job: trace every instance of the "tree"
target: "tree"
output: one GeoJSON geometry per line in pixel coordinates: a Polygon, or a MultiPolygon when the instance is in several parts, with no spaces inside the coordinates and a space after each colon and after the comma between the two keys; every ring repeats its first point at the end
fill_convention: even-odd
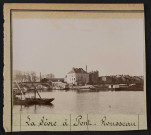
{"type": "Polygon", "coordinates": [[[19,70],[14,70],[13,73],[13,80],[19,82],[36,82],[38,79],[37,75],[36,77],[36,72],[33,71],[23,72],[19,70]]]}
{"type": "Polygon", "coordinates": [[[18,70],[14,70],[13,75],[13,80],[19,82],[23,82],[23,75],[22,71],[18,70]]]}
{"type": "Polygon", "coordinates": [[[47,74],[46,77],[48,79],[55,78],[55,75],[51,73],[49,74],[47,74]]]}

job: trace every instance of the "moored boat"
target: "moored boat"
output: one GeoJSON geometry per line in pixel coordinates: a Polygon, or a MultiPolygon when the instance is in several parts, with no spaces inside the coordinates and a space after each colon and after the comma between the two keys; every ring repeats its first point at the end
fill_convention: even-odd
{"type": "Polygon", "coordinates": [[[41,104],[46,105],[51,104],[51,102],[55,99],[53,98],[48,99],[44,98],[41,98],[40,94],[39,93],[36,89],[35,87],[34,92],[34,97],[30,98],[25,97],[25,95],[24,95],[22,90],[19,86],[17,82],[16,83],[16,84],[18,88],[18,91],[19,89],[21,94],[19,99],[15,93],[14,92],[13,99],[13,104],[16,105],[35,105],[33,104],[37,105],[35,104],[41,104]],[[39,98],[36,98],[36,92],[38,94],[39,98]]]}
{"type": "Polygon", "coordinates": [[[79,89],[84,90],[94,90],[96,88],[92,85],[87,85],[79,87],[79,89]]]}
{"type": "Polygon", "coordinates": [[[13,100],[14,105],[39,105],[37,104],[42,105],[42,104],[45,105],[51,104],[51,103],[54,99],[55,98],[47,99],[42,98],[44,99],[38,98],[28,98],[22,99],[15,97],[13,100]]]}

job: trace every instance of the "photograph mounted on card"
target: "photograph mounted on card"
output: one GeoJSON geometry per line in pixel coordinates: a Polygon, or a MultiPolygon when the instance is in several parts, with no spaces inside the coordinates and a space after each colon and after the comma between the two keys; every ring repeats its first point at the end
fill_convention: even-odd
{"type": "Polygon", "coordinates": [[[146,102],[146,76],[144,19],[144,4],[35,4],[19,4],[4,4],[4,17],[5,21],[4,26],[4,100],[4,127],[6,132],[27,131],[109,131],[132,130],[142,130],[147,129],[146,102]]]}

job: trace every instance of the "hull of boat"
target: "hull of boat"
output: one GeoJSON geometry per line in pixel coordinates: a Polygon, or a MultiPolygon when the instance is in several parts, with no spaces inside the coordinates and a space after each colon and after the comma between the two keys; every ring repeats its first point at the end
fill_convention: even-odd
{"type": "Polygon", "coordinates": [[[43,104],[44,105],[52,104],[51,103],[54,99],[55,98],[47,99],[39,99],[41,98],[33,99],[28,99],[28,98],[24,100],[18,99],[14,99],[13,101],[14,105],[37,105],[35,104],[39,105],[37,104],[42,105],[43,104]]]}

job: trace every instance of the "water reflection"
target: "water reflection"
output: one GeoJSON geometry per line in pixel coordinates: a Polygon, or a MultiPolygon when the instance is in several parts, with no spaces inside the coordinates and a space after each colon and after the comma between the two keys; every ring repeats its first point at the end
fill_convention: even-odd
{"type": "Polygon", "coordinates": [[[24,111],[31,113],[38,113],[43,110],[48,109],[52,109],[54,106],[55,105],[51,103],[48,105],[15,105],[14,104],[13,109],[23,112],[26,112],[24,111]]]}

